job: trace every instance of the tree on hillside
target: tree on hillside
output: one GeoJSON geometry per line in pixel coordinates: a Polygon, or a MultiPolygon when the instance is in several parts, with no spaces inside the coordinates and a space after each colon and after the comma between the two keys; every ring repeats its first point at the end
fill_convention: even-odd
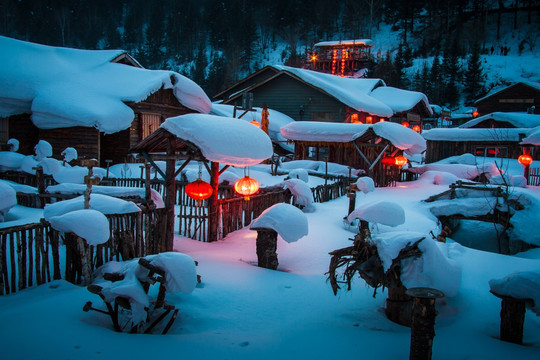
{"type": "Polygon", "coordinates": [[[485,89],[484,85],[485,83],[485,77],[483,71],[480,55],[480,49],[477,43],[473,48],[471,53],[468,58],[467,69],[465,73],[464,86],[465,99],[466,103],[471,103],[475,100],[479,98],[484,93],[485,89]]]}
{"type": "Polygon", "coordinates": [[[429,76],[429,84],[427,93],[428,97],[433,103],[437,104],[441,104],[442,98],[442,89],[444,85],[441,67],[440,59],[438,54],[436,54],[432,63],[431,70],[429,76]]]}

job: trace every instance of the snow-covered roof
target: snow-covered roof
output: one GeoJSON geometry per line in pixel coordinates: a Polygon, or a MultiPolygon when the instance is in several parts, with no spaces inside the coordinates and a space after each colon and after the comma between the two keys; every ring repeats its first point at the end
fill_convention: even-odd
{"type": "Polygon", "coordinates": [[[371,92],[371,96],[387,105],[392,109],[394,113],[397,113],[410,110],[419,103],[423,102],[430,115],[432,115],[433,111],[429,103],[429,101],[426,95],[420,92],[411,91],[390,87],[381,86],[376,88],[371,92]]]}
{"type": "Polygon", "coordinates": [[[533,129],[529,132],[528,136],[524,138],[521,144],[526,144],[531,145],[540,146],[540,126],[533,129]]]}
{"type": "Polygon", "coordinates": [[[384,82],[379,79],[361,79],[341,77],[335,75],[297,68],[279,65],[274,65],[275,68],[293,75],[299,78],[303,81],[325,92],[353,109],[381,117],[389,117],[393,115],[393,111],[389,106],[378,100],[370,96],[370,93],[379,86],[385,86],[384,82]]]}
{"type": "Polygon", "coordinates": [[[314,47],[324,47],[328,46],[329,47],[342,45],[343,46],[349,46],[362,45],[372,47],[373,43],[371,39],[355,39],[353,40],[345,40],[329,41],[319,42],[315,44],[314,43],[314,47]]]}
{"type": "Polygon", "coordinates": [[[124,102],[140,102],[161,88],[172,89],[179,102],[186,107],[207,114],[211,109],[211,102],[203,90],[191,80],[175,72],[156,70],[149,70],[117,63],[110,62],[126,52],[119,50],[83,50],[48,46],[26,42],[0,36],[0,48],[2,52],[0,59],[0,118],[29,112],[36,127],[44,129],[79,126],[94,127],[105,133],[112,133],[123,130],[129,127],[134,118],[134,112],[124,102]]]}
{"type": "Polygon", "coordinates": [[[341,123],[319,122],[303,121],[301,122],[295,122],[284,126],[281,130],[282,135],[289,140],[329,142],[351,142],[365,134],[371,128],[376,135],[388,140],[397,148],[405,151],[411,155],[421,153],[426,149],[425,141],[422,136],[410,129],[399,124],[390,122],[380,122],[373,124],[361,124],[341,123]]]}
{"type": "Polygon", "coordinates": [[[257,164],[272,156],[273,152],[271,140],[265,132],[250,123],[234,118],[203,114],[188,114],[167,119],[160,127],[174,135],[178,138],[190,142],[199,148],[206,159],[211,161],[234,166],[249,166],[257,164]]]}
{"type": "Polygon", "coordinates": [[[508,86],[498,87],[493,88],[487,95],[475,101],[475,103],[481,102],[482,101],[496,94],[521,83],[534,88],[540,91],[540,83],[532,81],[520,81],[508,86]]]}
{"type": "Polygon", "coordinates": [[[465,123],[460,126],[462,128],[468,128],[473,127],[485,121],[491,120],[508,122],[517,128],[530,128],[540,126],[540,115],[530,114],[522,112],[494,112],[471,120],[465,123]]]}
{"type": "Polygon", "coordinates": [[[427,140],[432,141],[514,141],[516,142],[520,140],[520,134],[528,134],[531,129],[523,128],[437,128],[435,129],[427,130],[422,132],[422,136],[427,140]]]}

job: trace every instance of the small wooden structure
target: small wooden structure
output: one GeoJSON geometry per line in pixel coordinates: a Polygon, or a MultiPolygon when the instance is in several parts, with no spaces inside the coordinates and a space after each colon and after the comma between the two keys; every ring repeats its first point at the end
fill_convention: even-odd
{"type": "Polygon", "coordinates": [[[374,45],[370,39],[354,39],[352,40],[326,41],[317,43],[313,45],[313,49],[307,53],[307,61],[305,65],[306,69],[342,76],[353,76],[360,70],[367,67],[372,60],[371,49],[374,45]]]}
{"type": "Polygon", "coordinates": [[[534,106],[532,113],[538,114],[540,110],[540,84],[533,82],[527,82],[519,82],[492,93],[482,98],[475,101],[474,103],[480,115],[484,115],[495,112],[526,112],[534,106]]]}
{"type": "Polygon", "coordinates": [[[201,114],[191,114],[168,119],[166,123],[138,144],[130,149],[130,153],[138,153],[145,157],[159,174],[165,179],[165,206],[167,214],[167,230],[164,251],[172,251],[174,232],[174,219],[175,215],[174,206],[176,202],[176,178],[185,167],[192,161],[198,161],[203,164],[210,175],[210,184],[213,190],[212,195],[208,200],[208,241],[216,241],[218,237],[218,227],[220,216],[220,207],[218,207],[218,193],[219,175],[231,165],[240,165],[249,166],[260,162],[272,156],[272,145],[269,137],[263,132],[251,124],[241,120],[201,114]],[[223,138],[231,142],[232,154],[224,154],[219,152],[227,149],[216,144],[218,134],[223,138]],[[235,137],[238,142],[244,140],[245,149],[243,154],[237,153],[239,147],[234,142],[235,137]],[[156,164],[154,160],[166,160],[166,170],[165,174],[156,164]],[[184,162],[177,170],[176,164],[180,160],[184,162]],[[221,170],[219,161],[223,161],[226,165],[221,170]]]}

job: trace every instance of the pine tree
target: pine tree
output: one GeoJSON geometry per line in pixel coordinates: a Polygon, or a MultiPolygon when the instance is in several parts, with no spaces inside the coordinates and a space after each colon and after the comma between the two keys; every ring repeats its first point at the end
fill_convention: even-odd
{"type": "Polygon", "coordinates": [[[465,99],[467,103],[471,103],[482,95],[485,90],[484,85],[484,75],[480,55],[480,48],[477,43],[473,48],[471,53],[468,58],[467,69],[465,73],[464,90],[465,95],[465,99]]]}
{"type": "Polygon", "coordinates": [[[442,93],[441,89],[443,88],[445,84],[443,81],[441,70],[441,65],[438,53],[434,58],[429,76],[429,82],[430,82],[429,86],[428,97],[432,102],[436,104],[440,104],[442,100],[442,93]]]}

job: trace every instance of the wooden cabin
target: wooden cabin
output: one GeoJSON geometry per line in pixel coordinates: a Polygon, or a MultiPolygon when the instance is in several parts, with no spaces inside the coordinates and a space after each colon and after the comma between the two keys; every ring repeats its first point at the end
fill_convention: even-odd
{"type": "MultiPolygon", "coordinates": [[[[508,158],[517,159],[522,153],[521,141],[530,133],[531,129],[523,128],[501,128],[497,129],[483,128],[438,128],[429,130],[423,132],[422,135],[426,140],[426,163],[432,163],[453,156],[462,155],[468,153],[478,156],[492,158],[508,158]]],[[[533,150],[531,156],[535,159],[540,159],[540,153],[533,150]]]]}
{"type": "Polygon", "coordinates": [[[341,76],[355,76],[361,70],[367,67],[372,59],[371,50],[373,46],[372,40],[368,39],[358,39],[354,40],[327,41],[316,43],[311,51],[308,52],[305,67],[306,69],[341,76]]]}
{"type": "Polygon", "coordinates": [[[103,167],[108,159],[115,163],[133,160],[127,158],[129,149],[157,129],[166,118],[196,112],[210,112],[211,103],[202,89],[179,74],[168,71],[146,70],[126,52],[119,50],[81,50],[46,46],[0,37],[0,46],[10,50],[7,61],[13,63],[28,57],[29,52],[33,56],[36,66],[21,67],[12,71],[1,67],[4,60],[0,59],[0,76],[8,79],[0,85],[0,143],[5,144],[11,137],[19,140],[19,153],[30,155],[39,140],[49,141],[53,149],[53,158],[62,159],[61,152],[68,147],[75,147],[80,158],[96,158],[103,167]],[[31,88],[30,96],[20,88],[31,88]],[[68,68],[65,75],[61,71],[62,67],[68,68]],[[8,84],[20,84],[15,89],[8,84]],[[183,85],[191,92],[187,93],[183,85]]]}
{"type": "Polygon", "coordinates": [[[512,112],[508,113],[504,112],[495,112],[472,119],[461,125],[460,128],[531,128],[540,126],[540,115],[530,114],[522,112],[512,112]]]}
{"type": "Polygon", "coordinates": [[[315,121],[345,123],[359,123],[370,124],[389,119],[394,116],[406,118],[412,116],[420,119],[426,116],[431,116],[432,111],[427,98],[424,94],[388,87],[379,79],[362,79],[342,77],[303,69],[277,65],[268,66],[249,76],[232,87],[216,95],[224,104],[243,106],[245,94],[251,94],[252,100],[252,106],[262,107],[267,106],[284,114],[297,121],[315,121]],[[397,97],[408,101],[397,101],[397,97]],[[386,96],[390,91],[393,96],[386,96]],[[403,107],[404,102],[407,106],[403,107]]]}
{"type": "Polygon", "coordinates": [[[522,112],[536,114],[540,114],[540,84],[536,82],[519,82],[492,93],[480,99],[475,101],[474,106],[475,105],[480,116],[491,113],[498,112],[522,112]]]}

